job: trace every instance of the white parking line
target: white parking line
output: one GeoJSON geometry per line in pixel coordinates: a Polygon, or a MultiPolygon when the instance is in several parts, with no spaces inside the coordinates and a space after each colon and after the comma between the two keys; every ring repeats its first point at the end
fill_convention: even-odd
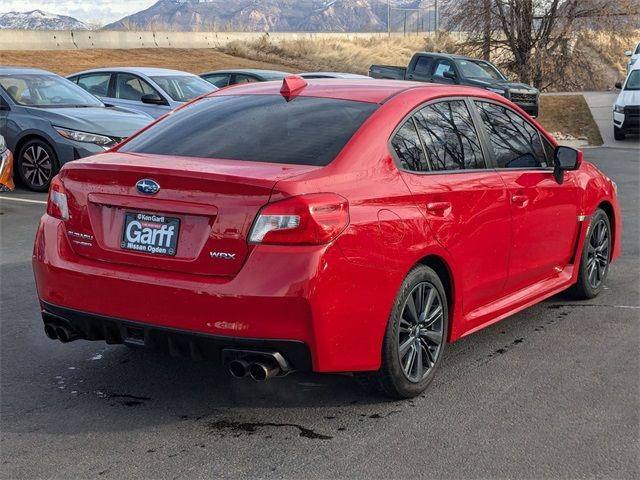
{"type": "Polygon", "coordinates": [[[0,200],[6,200],[19,202],[28,203],[41,204],[45,204],[46,206],[47,202],[46,201],[38,200],[27,199],[15,197],[11,196],[12,197],[6,196],[0,196],[0,200]]]}

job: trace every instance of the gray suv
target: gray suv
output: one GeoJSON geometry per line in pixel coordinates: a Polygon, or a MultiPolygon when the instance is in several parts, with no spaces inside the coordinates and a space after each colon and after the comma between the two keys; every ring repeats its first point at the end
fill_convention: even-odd
{"type": "Polygon", "coordinates": [[[107,150],[151,122],[152,118],[146,114],[122,108],[108,108],[98,99],[66,79],[47,71],[37,69],[17,67],[0,67],[0,134],[5,137],[9,148],[15,155],[14,171],[24,186],[35,191],[46,191],[51,180],[64,163],[107,150]]]}

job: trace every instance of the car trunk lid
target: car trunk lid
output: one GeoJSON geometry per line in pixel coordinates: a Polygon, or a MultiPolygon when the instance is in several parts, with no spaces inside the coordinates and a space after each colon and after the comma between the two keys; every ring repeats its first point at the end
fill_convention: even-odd
{"type": "Polygon", "coordinates": [[[232,276],[240,270],[249,251],[247,237],[257,212],[269,201],[273,187],[280,180],[319,168],[311,166],[134,154],[109,153],[67,164],[60,174],[68,197],[70,219],[65,223],[67,236],[73,249],[78,255],[100,261],[195,274],[232,276]],[[160,189],[154,194],[141,193],[135,185],[142,180],[154,181],[160,189]]]}

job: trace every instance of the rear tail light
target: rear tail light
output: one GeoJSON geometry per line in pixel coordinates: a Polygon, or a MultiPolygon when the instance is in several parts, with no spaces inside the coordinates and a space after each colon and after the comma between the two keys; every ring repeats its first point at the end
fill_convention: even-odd
{"type": "Polygon", "coordinates": [[[52,179],[50,186],[47,207],[47,213],[51,216],[65,221],[69,219],[69,214],[67,196],[63,185],[59,177],[57,176],[52,179]]]}
{"type": "Polygon", "coordinates": [[[338,195],[331,193],[320,193],[297,196],[266,205],[260,212],[252,228],[249,238],[250,243],[311,245],[328,243],[335,239],[347,226],[349,222],[348,200],[338,195]]]}

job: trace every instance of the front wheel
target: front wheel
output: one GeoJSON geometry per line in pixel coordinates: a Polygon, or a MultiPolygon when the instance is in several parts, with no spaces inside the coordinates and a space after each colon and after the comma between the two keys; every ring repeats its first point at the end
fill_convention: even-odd
{"type": "Polygon", "coordinates": [[[617,140],[625,140],[626,136],[626,134],[625,130],[622,129],[615,126],[614,127],[614,139],[617,140]]]}
{"type": "Polygon", "coordinates": [[[381,368],[376,372],[361,373],[356,376],[362,385],[371,387],[393,398],[409,398],[421,394],[431,382],[440,363],[445,348],[448,328],[448,307],[445,293],[441,280],[431,268],[421,265],[413,268],[404,281],[396,297],[388,323],[383,343],[381,368]]]}
{"type": "Polygon", "coordinates": [[[34,139],[27,142],[18,153],[16,160],[16,170],[20,179],[24,186],[31,190],[39,192],[43,192],[47,191],[51,180],[57,172],[58,164],[55,153],[51,147],[45,141],[38,139],[34,139]]]}
{"type": "Polygon", "coordinates": [[[602,209],[598,209],[592,217],[586,237],[580,261],[579,271],[577,283],[568,292],[576,299],[589,299],[593,298],[599,294],[603,288],[608,273],[611,254],[612,242],[611,228],[609,218],[602,209]]]}

